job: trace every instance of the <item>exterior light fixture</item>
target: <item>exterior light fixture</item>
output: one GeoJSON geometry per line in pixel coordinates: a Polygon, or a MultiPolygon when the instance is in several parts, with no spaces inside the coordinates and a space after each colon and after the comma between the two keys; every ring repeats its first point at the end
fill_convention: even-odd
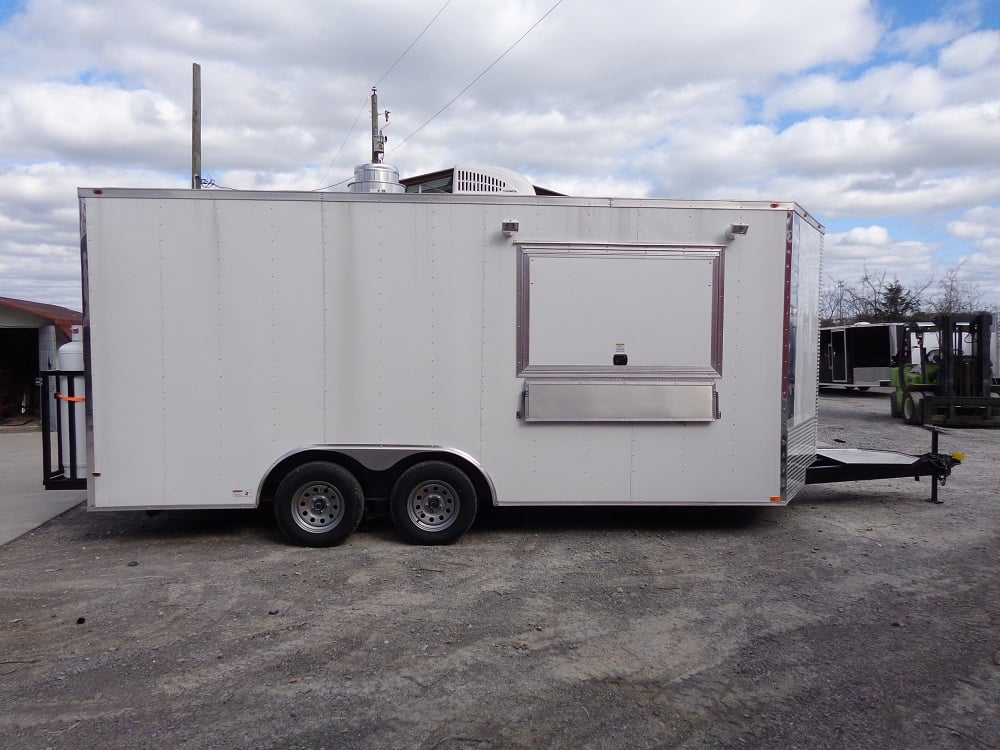
{"type": "Polygon", "coordinates": [[[748,233],[749,225],[741,223],[733,223],[728,228],[726,232],[726,236],[728,240],[733,240],[737,236],[744,236],[748,233]]]}
{"type": "Polygon", "coordinates": [[[519,231],[519,222],[512,220],[506,220],[502,222],[501,230],[503,234],[508,237],[511,237],[519,231]]]}

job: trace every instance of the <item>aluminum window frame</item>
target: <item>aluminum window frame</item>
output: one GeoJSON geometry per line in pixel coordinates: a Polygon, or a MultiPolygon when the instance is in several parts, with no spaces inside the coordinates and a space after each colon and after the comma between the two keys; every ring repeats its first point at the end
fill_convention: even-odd
{"type": "Polygon", "coordinates": [[[516,373],[518,377],[560,377],[607,378],[654,377],[672,380],[719,380],[723,373],[724,285],[725,245],[660,244],[656,243],[617,243],[613,244],[525,242],[516,244],[518,251],[516,373]],[[650,256],[674,259],[712,259],[711,280],[710,362],[707,367],[672,364],[638,366],[632,365],[590,365],[581,363],[560,365],[538,365],[530,363],[531,259],[539,257],[586,257],[645,258],[650,256]]]}

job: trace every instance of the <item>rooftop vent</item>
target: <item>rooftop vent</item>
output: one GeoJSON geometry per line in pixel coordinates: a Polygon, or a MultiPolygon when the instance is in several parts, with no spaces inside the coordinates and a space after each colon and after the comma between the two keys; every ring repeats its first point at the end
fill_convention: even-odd
{"type": "Polygon", "coordinates": [[[355,170],[355,178],[348,186],[349,191],[353,193],[405,193],[405,188],[399,181],[399,173],[395,167],[380,163],[369,163],[357,166],[355,170]]]}
{"type": "Polygon", "coordinates": [[[533,186],[522,176],[510,170],[498,167],[455,166],[454,172],[452,192],[458,194],[473,194],[494,193],[524,195],[534,195],[535,191],[533,186]]]}
{"type": "MultiPolygon", "coordinates": [[[[521,195],[539,195],[539,189],[529,183],[523,176],[505,168],[489,166],[456,166],[456,167],[402,180],[407,192],[414,193],[496,194],[521,195]]],[[[559,195],[550,191],[542,191],[546,194],[559,195]]]]}

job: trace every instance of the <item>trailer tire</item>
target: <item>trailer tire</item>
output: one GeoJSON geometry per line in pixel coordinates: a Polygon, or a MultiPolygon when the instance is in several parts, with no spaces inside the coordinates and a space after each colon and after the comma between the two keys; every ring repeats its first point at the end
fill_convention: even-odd
{"type": "Polygon", "coordinates": [[[898,402],[898,394],[894,391],[890,396],[889,402],[890,406],[890,418],[899,418],[900,416],[898,402]]]}
{"type": "Polygon", "coordinates": [[[348,470],[337,464],[325,461],[315,461],[296,467],[282,479],[275,494],[274,509],[277,525],[291,539],[302,546],[319,547],[333,546],[343,542],[359,525],[364,511],[364,497],[360,483],[348,470]]]}
{"type": "Polygon", "coordinates": [[[474,485],[466,473],[453,464],[443,461],[426,461],[414,465],[403,472],[393,486],[389,500],[390,513],[397,532],[409,542],[424,545],[441,545],[453,543],[468,531],[476,517],[478,500],[474,485]]]}
{"type": "Polygon", "coordinates": [[[922,406],[922,398],[911,393],[907,393],[904,397],[902,407],[903,417],[906,423],[912,425],[920,425],[923,423],[922,406]]]}

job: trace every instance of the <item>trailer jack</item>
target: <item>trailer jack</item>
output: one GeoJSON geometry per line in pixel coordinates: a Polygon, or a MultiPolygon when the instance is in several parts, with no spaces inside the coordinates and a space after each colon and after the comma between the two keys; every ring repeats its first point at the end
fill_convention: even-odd
{"type": "MultiPolygon", "coordinates": [[[[938,453],[938,443],[940,428],[936,427],[930,427],[931,435],[931,452],[922,456],[930,465],[938,470],[931,474],[932,479],[931,496],[927,501],[937,504],[945,502],[938,498],[938,487],[944,487],[951,472],[951,467],[961,462],[965,458],[964,454],[959,453],[948,455],[938,453]]],[[[920,475],[915,475],[915,481],[920,481],[920,475]]]]}
{"type": "Polygon", "coordinates": [[[945,485],[953,467],[964,461],[964,455],[959,453],[949,455],[940,453],[938,447],[940,428],[931,427],[931,452],[918,456],[893,451],[829,448],[818,449],[815,460],[806,473],[806,484],[813,484],[880,479],[913,477],[918,482],[922,476],[932,477],[930,502],[939,504],[944,502],[938,497],[938,488],[945,485]]]}

